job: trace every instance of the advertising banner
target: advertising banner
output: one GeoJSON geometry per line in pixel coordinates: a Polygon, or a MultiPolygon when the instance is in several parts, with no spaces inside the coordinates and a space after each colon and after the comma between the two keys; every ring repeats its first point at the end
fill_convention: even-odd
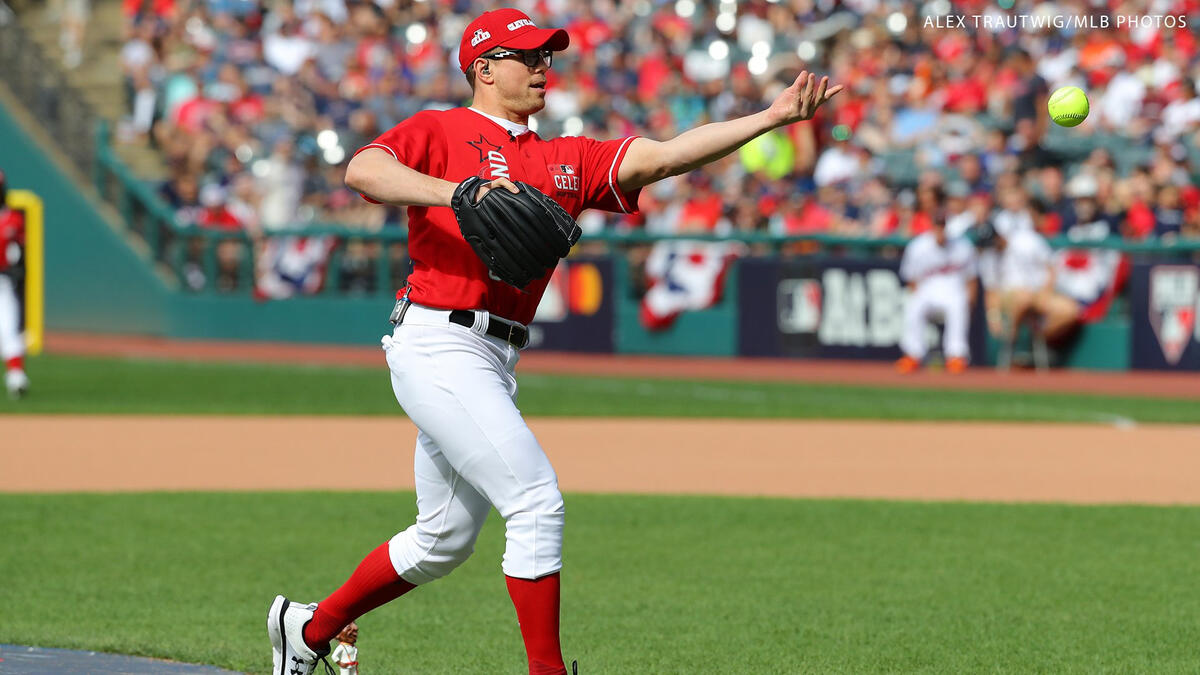
{"type": "MultiPolygon", "coordinates": [[[[903,330],[903,310],[907,291],[898,274],[899,259],[808,259],[748,258],[740,261],[740,283],[739,352],[745,356],[790,356],[811,358],[860,359],[895,359],[902,355],[898,346],[903,330]]],[[[969,341],[977,364],[985,352],[985,328],[982,312],[978,305],[972,313],[969,341]]],[[[934,349],[940,349],[940,328],[932,323],[927,327],[927,337],[934,349]]]]}
{"type": "Polygon", "coordinates": [[[613,294],[614,265],[612,259],[579,257],[560,262],[540,303],[530,328],[530,348],[557,351],[609,353],[614,352],[615,304],[613,294]]]}
{"type": "Polygon", "coordinates": [[[1134,266],[1130,281],[1130,308],[1132,328],[1131,365],[1136,369],[1200,371],[1200,266],[1192,264],[1140,264],[1134,266]]]}

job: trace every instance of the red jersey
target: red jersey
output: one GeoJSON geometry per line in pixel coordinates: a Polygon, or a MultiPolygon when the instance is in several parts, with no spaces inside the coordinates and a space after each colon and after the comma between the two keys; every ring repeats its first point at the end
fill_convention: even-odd
{"type": "Polygon", "coordinates": [[[236,230],[241,228],[242,224],[237,218],[225,205],[217,207],[205,208],[200,214],[196,220],[197,225],[208,228],[222,230],[236,230]]]}
{"type": "Polygon", "coordinates": [[[15,254],[16,258],[9,260],[9,251],[10,245],[15,243],[19,246],[23,246],[24,240],[24,217],[21,212],[0,206],[0,271],[4,270],[11,264],[17,264],[19,257],[19,253],[15,254]]]}
{"type": "MultiPolygon", "coordinates": [[[[605,142],[581,137],[565,137],[546,141],[529,131],[516,135],[484,115],[464,107],[443,111],[422,111],[394,127],[357,152],[373,146],[388,151],[401,163],[424,174],[457,183],[475,175],[489,180],[503,177],[527,183],[549,195],[576,219],[587,208],[626,213],[636,212],[639,190],[624,192],[617,183],[617,173],[633,137],[605,142]]],[[[451,207],[409,206],[409,253],[414,266],[406,286],[397,293],[398,299],[404,292],[415,303],[440,309],[482,309],[507,319],[527,324],[532,318],[554,270],[520,290],[489,277],[488,270],[462,236],[451,207]]]]}

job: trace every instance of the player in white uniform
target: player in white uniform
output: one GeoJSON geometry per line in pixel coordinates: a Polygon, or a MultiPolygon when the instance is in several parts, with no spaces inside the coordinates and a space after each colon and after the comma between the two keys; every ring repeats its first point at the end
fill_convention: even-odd
{"type": "Polygon", "coordinates": [[[393,393],[418,430],[414,462],[417,522],[369,552],[343,585],[318,603],[300,604],[278,595],[267,617],[274,675],[310,675],[330,651],[328,641],[352,620],[423,585],[446,576],[469,557],[490,510],[495,507],[505,521],[506,545],[501,567],[525,645],[530,675],[567,675],[559,637],[560,584],[565,507],[555,471],[518,409],[515,370],[533,316],[553,271],[520,290],[497,280],[464,238],[451,206],[455,192],[471,176],[489,180],[473,197],[478,201],[491,189],[518,190],[513,181],[523,181],[552,198],[575,217],[588,208],[633,213],[641,187],[717,160],[772,129],[812,118],[818,106],[843,89],[804,70],[762,113],[696,127],[666,142],[634,137],[603,142],[583,137],[542,138],[529,129],[529,117],[543,109],[552,56],[570,43],[566,30],[539,29],[525,13],[507,7],[484,13],[464,28],[458,61],[474,92],[471,108],[418,112],[361,149],[347,166],[346,184],[375,202],[408,207],[410,274],[390,318],[396,329],[383,340],[393,393]]]}
{"type": "Polygon", "coordinates": [[[934,214],[932,229],[914,238],[905,248],[899,274],[908,285],[910,292],[904,309],[904,330],[900,345],[904,355],[895,365],[901,373],[910,373],[919,368],[927,353],[926,328],[930,320],[940,319],[944,322],[943,345],[947,371],[956,374],[965,370],[969,357],[968,333],[970,304],[974,297],[976,270],[976,256],[973,244],[964,237],[951,237],[947,235],[943,214],[934,214]]]}
{"type": "Polygon", "coordinates": [[[17,292],[19,285],[15,280],[24,263],[20,258],[20,245],[24,237],[24,218],[21,212],[7,208],[7,189],[6,176],[0,170],[0,359],[4,364],[6,390],[11,398],[19,398],[27,393],[30,382],[24,370],[25,344],[21,329],[21,305],[17,292]]]}

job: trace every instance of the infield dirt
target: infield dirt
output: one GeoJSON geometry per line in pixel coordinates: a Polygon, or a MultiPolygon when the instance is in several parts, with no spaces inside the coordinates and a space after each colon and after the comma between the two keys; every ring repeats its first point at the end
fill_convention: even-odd
{"type": "MultiPolygon", "coordinates": [[[[530,425],[554,462],[564,492],[651,493],[1101,503],[1200,504],[1200,452],[1200,426],[1145,426],[1122,428],[1101,425],[733,420],[530,419],[530,425]]],[[[7,416],[1,419],[0,492],[203,490],[411,489],[415,427],[405,418],[7,416]]]]}

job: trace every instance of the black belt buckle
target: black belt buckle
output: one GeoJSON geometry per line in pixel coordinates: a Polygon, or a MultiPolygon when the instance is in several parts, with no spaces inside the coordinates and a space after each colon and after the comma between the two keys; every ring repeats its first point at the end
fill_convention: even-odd
{"type": "Polygon", "coordinates": [[[519,349],[522,349],[528,345],[529,341],[529,332],[527,328],[513,322],[510,327],[510,333],[509,342],[519,349]],[[514,334],[522,336],[519,341],[514,338],[514,334]]]}
{"type": "Polygon", "coordinates": [[[507,339],[508,342],[519,349],[525,347],[528,341],[528,334],[527,329],[524,333],[521,340],[517,340],[515,336],[519,333],[518,329],[521,327],[516,323],[509,324],[509,329],[507,339]]]}
{"type": "MultiPolygon", "coordinates": [[[[501,323],[507,326],[507,331],[499,330],[489,330],[488,332],[504,340],[511,345],[519,349],[524,348],[528,343],[528,333],[527,329],[523,329],[520,324],[506,320],[502,320],[501,323]],[[522,336],[523,339],[518,340],[516,336],[522,336]]],[[[491,325],[489,321],[489,329],[491,325]]]]}

